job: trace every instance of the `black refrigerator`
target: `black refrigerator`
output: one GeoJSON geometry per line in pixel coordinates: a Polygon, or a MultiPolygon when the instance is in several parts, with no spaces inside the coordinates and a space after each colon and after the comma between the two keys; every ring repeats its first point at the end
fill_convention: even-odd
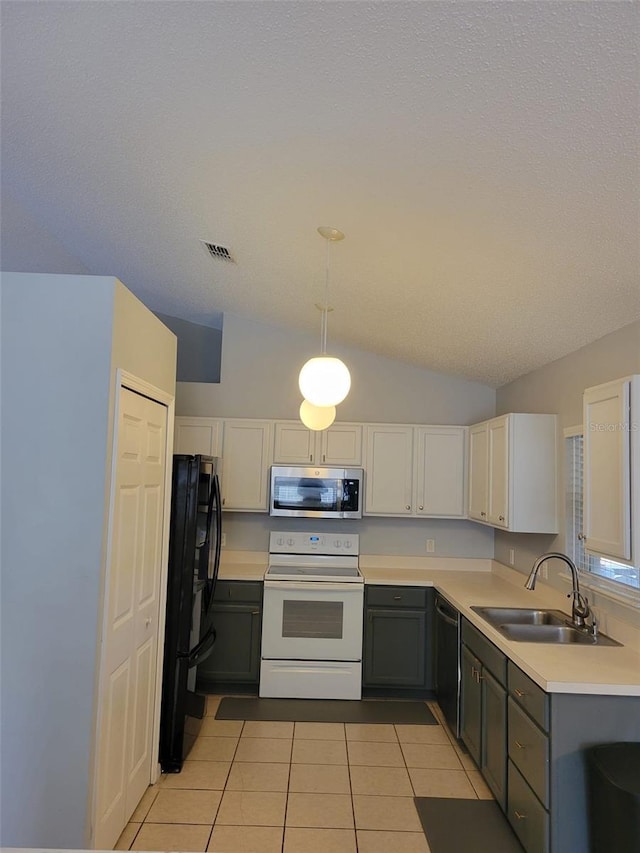
{"type": "Polygon", "coordinates": [[[212,620],[213,600],[220,559],[221,537],[221,505],[219,475],[219,459],[200,455],[173,455],[173,465],[168,576],[160,735],[160,761],[163,772],[179,772],[199,732],[205,712],[206,697],[195,692],[196,666],[210,655],[216,638],[215,626],[212,620]]]}

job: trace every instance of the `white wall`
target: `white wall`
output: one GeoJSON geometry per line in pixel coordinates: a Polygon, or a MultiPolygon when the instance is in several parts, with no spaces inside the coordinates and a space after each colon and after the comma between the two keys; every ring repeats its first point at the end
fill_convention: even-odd
{"type": "MultiPolygon", "coordinates": [[[[551,535],[510,534],[496,531],[495,558],[507,565],[509,549],[515,549],[515,569],[528,574],[536,557],[549,550],[565,551],[565,516],[564,447],[563,428],[582,424],[582,397],[584,389],[628,375],[640,373],[640,322],[635,322],[529,374],[499,389],[497,393],[497,413],[513,412],[558,413],[559,435],[558,458],[560,462],[559,504],[560,512],[560,532],[557,536],[551,535]]],[[[620,607],[595,594],[593,599],[600,607],[622,619],[640,624],[640,614],[628,608],[620,607]]],[[[549,582],[560,588],[561,584],[551,575],[549,582]]]]}
{"type": "MultiPolygon", "coordinates": [[[[177,383],[176,413],[180,415],[297,419],[301,397],[297,383],[298,372],[306,360],[317,353],[318,336],[225,314],[223,328],[221,384],[177,383]]],[[[331,353],[343,358],[352,373],[352,388],[347,398],[338,408],[337,421],[449,424],[471,424],[492,416],[495,408],[495,391],[482,384],[437,373],[352,348],[331,345],[331,353]]],[[[493,531],[472,522],[464,521],[365,518],[360,521],[322,522],[323,527],[360,533],[362,554],[426,555],[426,538],[435,538],[437,556],[493,557],[493,531]]],[[[277,529],[308,529],[309,521],[274,519],[262,514],[224,513],[227,548],[268,551],[269,531],[277,529]]]]}
{"type": "Polygon", "coordinates": [[[2,708],[0,730],[2,743],[1,840],[3,846],[81,848],[88,844],[87,816],[92,792],[92,763],[99,626],[101,619],[116,369],[124,369],[174,394],[176,339],[116,278],[2,273],[2,350],[2,512],[1,621],[2,708]]]}

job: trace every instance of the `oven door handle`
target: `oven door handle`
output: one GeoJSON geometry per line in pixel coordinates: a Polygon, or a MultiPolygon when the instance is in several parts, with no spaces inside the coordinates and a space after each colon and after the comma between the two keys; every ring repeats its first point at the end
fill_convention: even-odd
{"type": "Polygon", "coordinates": [[[337,592],[345,593],[352,592],[359,592],[363,594],[363,584],[358,582],[333,582],[311,581],[298,582],[275,580],[265,580],[264,585],[265,589],[269,589],[278,590],[282,592],[304,591],[308,591],[312,590],[316,591],[337,592]]]}

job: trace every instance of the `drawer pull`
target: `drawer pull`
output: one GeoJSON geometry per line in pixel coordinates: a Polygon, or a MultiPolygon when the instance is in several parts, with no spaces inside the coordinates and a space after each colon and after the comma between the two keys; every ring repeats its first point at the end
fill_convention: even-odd
{"type": "Polygon", "coordinates": [[[398,601],[402,599],[402,597],[401,595],[397,595],[393,597],[393,601],[394,600],[398,601]]]}
{"type": "Polygon", "coordinates": [[[526,693],[516,688],[515,687],[514,691],[515,695],[519,698],[525,697],[526,693]]]}
{"type": "Polygon", "coordinates": [[[514,813],[517,820],[522,820],[526,819],[526,815],[524,814],[519,813],[516,809],[514,812],[514,813]]]}
{"type": "Polygon", "coordinates": [[[515,746],[519,749],[525,749],[525,745],[516,740],[515,741],[515,746]]]}

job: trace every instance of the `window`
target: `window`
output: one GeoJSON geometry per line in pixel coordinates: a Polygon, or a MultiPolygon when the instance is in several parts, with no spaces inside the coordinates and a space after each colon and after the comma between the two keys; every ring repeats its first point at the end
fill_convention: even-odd
{"type": "Polygon", "coordinates": [[[640,568],[629,566],[609,559],[588,554],[585,549],[582,537],[583,519],[583,436],[579,434],[565,438],[566,478],[567,489],[566,494],[566,550],[580,570],[601,578],[619,590],[640,589],[640,568]]]}

